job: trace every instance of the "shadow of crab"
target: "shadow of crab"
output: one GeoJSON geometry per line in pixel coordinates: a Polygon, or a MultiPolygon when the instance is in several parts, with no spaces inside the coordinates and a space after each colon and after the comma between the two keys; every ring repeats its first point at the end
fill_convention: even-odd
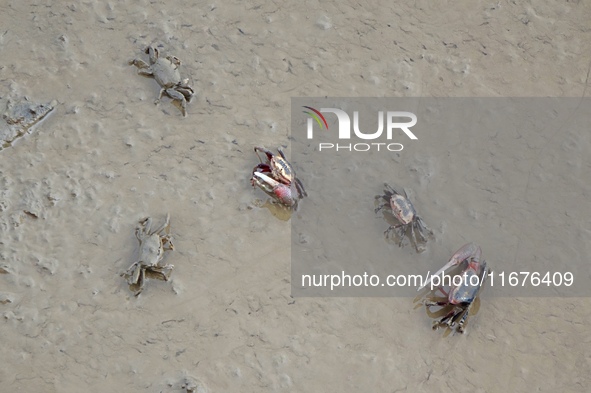
{"type": "MultiPolygon", "coordinates": [[[[152,271],[148,268],[144,270],[144,274],[146,279],[152,279],[161,281],[166,282],[170,281],[171,279],[166,277],[162,272],[160,272],[152,271]]],[[[129,284],[128,286],[131,291],[135,293],[140,292],[141,294],[143,287],[142,289],[142,285],[138,283],[133,283],[135,284],[129,284]]]]}
{"type": "Polygon", "coordinates": [[[273,216],[282,221],[289,221],[294,213],[293,209],[282,204],[278,202],[271,198],[264,201],[257,199],[253,202],[253,205],[259,208],[264,208],[270,211],[273,216]]]}

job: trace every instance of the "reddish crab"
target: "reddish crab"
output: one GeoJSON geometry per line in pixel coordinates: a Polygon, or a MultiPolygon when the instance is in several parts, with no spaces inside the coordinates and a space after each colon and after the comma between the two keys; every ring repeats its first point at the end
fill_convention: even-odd
{"type": "Polygon", "coordinates": [[[488,276],[489,270],[485,261],[480,261],[481,255],[481,248],[477,245],[473,243],[468,243],[455,252],[446,265],[430,277],[418,290],[422,289],[429,284],[434,276],[438,276],[450,268],[466,262],[466,266],[463,269],[460,275],[462,278],[459,285],[452,285],[449,292],[444,291],[441,285],[438,289],[448,298],[443,301],[424,301],[427,308],[435,306],[444,307],[451,307],[450,311],[440,319],[434,322],[433,327],[434,330],[442,326],[453,328],[458,322],[457,331],[464,334],[465,329],[464,325],[468,317],[474,301],[479,294],[488,276]]]}
{"type": "Polygon", "coordinates": [[[426,243],[428,237],[434,236],[432,232],[425,224],[421,217],[417,215],[415,208],[408,198],[405,190],[403,190],[403,195],[398,192],[392,187],[385,183],[384,195],[376,196],[376,200],[382,199],[382,203],[375,209],[375,213],[385,208],[391,211],[392,216],[399,222],[397,225],[391,225],[384,233],[388,238],[394,230],[398,229],[398,236],[400,239],[399,246],[401,246],[405,235],[408,229],[410,229],[410,238],[418,253],[420,252],[416,234],[418,233],[421,243],[426,243]]]}
{"type": "Polygon", "coordinates": [[[257,186],[273,198],[285,206],[292,208],[297,208],[298,200],[308,196],[301,182],[296,176],[292,166],[286,158],[281,148],[278,148],[279,155],[274,154],[273,152],[263,147],[255,147],[254,149],[261,162],[254,167],[251,182],[253,186],[257,186]],[[266,160],[262,159],[258,152],[264,152],[266,160]]]}
{"type": "Polygon", "coordinates": [[[307,195],[301,182],[297,177],[293,168],[287,159],[282,149],[278,147],[279,156],[275,154],[271,151],[263,147],[255,147],[254,149],[261,162],[260,164],[256,166],[253,172],[271,173],[274,179],[286,185],[290,185],[295,182],[296,189],[301,199],[307,195]],[[266,154],[266,160],[261,159],[259,152],[266,154]]]}

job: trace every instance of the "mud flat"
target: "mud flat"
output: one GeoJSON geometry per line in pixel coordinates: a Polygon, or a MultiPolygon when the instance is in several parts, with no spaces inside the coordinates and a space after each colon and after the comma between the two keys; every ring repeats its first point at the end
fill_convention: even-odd
{"type": "MultiPolygon", "coordinates": [[[[487,296],[487,289],[466,334],[446,337],[431,330],[432,320],[408,298],[291,298],[290,293],[290,224],[253,202],[266,196],[249,185],[250,171],[258,163],[253,146],[304,148],[306,140],[290,133],[290,97],[357,97],[587,96],[591,48],[590,2],[461,2],[366,3],[350,2],[196,2],[182,1],[60,2],[7,0],[0,5],[0,96],[8,97],[15,82],[20,96],[29,96],[34,103],[58,102],[38,128],[0,153],[0,375],[0,390],[32,392],[279,392],[284,391],[467,392],[542,391],[587,392],[591,382],[590,301],[586,298],[508,298],[487,296]],[[176,267],[170,281],[149,280],[138,298],[120,276],[138,257],[137,222],[149,216],[160,222],[169,211],[175,248],[164,260],[176,267]],[[165,96],[157,107],[153,102],[161,87],[128,64],[150,44],[183,60],[182,73],[197,93],[187,106],[187,117],[165,96]]],[[[437,239],[423,255],[439,267],[461,245],[473,240],[481,245],[491,267],[497,259],[520,261],[540,259],[539,249],[565,250],[547,255],[558,262],[582,261],[590,255],[590,137],[541,127],[536,134],[524,136],[519,129],[503,130],[497,139],[434,133],[429,142],[436,156],[412,149],[390,159],[368,187],[366,205],[335,205],[349,221],[362,226],[369,241],[390,249],[394,263],[411,264],[416,253],[384,242],[384,221],[374,216],[373,198],[386,182],[406,187],[437,239]],[[544,206],[544,197],[556,187],[569,205],[544,206]],[[501,152],[516,161],[494,161],[501,152]],[[528,184],[517,179],[516,174],[529,176],[528,184]]],[[[315,199],[348,192],[337,176],[319,179],[309,162],[292,162],[309,195],[292,218],[314,221],[315,199]]],[[[369,162],[357,157],[335,173],[353,172],[369,162]]],[[[338,242],[338,229],[329,234],[338,242]]]]}

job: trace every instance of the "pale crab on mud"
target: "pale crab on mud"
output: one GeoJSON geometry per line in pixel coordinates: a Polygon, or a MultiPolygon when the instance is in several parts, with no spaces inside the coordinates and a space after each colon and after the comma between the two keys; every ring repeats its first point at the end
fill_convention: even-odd
{"type": "Polygon", "coordinates": [[[254,150],[261,162],[253,169],[251,180],[252,186],[257,186],[274,199],[284,206],[296,209],[298,204],[299,200],[307,196],[307,194],[301,182],[296,176],[295,172],[292,166],[286,158],[284,153],[281,148],[278,148],[279,155],[274,154],[273,152],[263,147],[255,147],[254,150]],[[262,159],[258,152],[265,153],[265,159],[262,159]]]}
{"type": "Polygon", "coordinates": [[[428,228],[422,219],[417,213],[413,205],[408,198],[405,190],[403,190],[403,195],[398,192],[392,187],[385,183],[384,195],[379,195],[375,197],[376,201],[382,201],[375,210],[375,213],[383,209],[389,210],[394,218],[398,221],[398,224],[390,226],[384,233],[387,238],[390,238],[392,232],[398,229],[399,246],[402,246],[405,234],[410,228],[410,239],[417,252],[421,251],[418,246],[419,240],[422,243],[426,243],[429,237],[433,237],[433,232],[428,228]],[[417,233],[419,238],[417,240],[417,233]]]}
{"type": "Polygon", "coordinates": [[[428,309],[435,306],[445,308],[452,308],[444,316],[433,323],[433,329],[435,330],[443,326],[453,329],[457,325],[457,330],[460,334],[465,332],[465,325],[475,300],[478,296],[489,274],[489,270],[485,261],[481,261],[481,248],[477,245],[473,243],[468,243],[455,252],[446,265],[427,279],[423,286],[417,288],[420,290],[429,285],[433,277],[438,276],[453,266],[457,266],[465,262],[466,264],[462,269],[460,274],[461,280],[457,280],[458,285],[452,285],[447,293],[440,285],[437,289],[443,293],[447,299],[440,301],[425,300],[424,303],[428,309]]]}
{"type": "Polygon", "coordinates": [[[165,221],[160,227],[155,230],[151,231],[152,220],[150,217],[142,219],[136,229],[136,236],[140,243],[138,261],[133,263],[121,276],[126,278],[129,285],[136,288],[135,293],[136,297],[142,292],[145,282],[146,275],[166,281],[167,282],[174,267],[173,265],[163,263],[164,251],[174,250],[171,236],[167,233],[170,227],[170,217],[168,213],[165,221]]]}
{"type": "Polygon", "coordinates": [[[140,59],[134,59],[128,64],[138,66],[138,73],[145,76],[152,76],[157,81],[161,88],[158,98],[154,102],[158,104],[163,94],[168,95],[171,99],[179,101],[183,115],[186,116],[186,104],[191,101],[194,91],[189,84],[189,79],[182,80],[178,69],[182,62],[177,57],[169,55],[164,58],[159,57],[159,50],[150,46],[145,49],[145,53],[149,55],[150,65],[140,59]]]}

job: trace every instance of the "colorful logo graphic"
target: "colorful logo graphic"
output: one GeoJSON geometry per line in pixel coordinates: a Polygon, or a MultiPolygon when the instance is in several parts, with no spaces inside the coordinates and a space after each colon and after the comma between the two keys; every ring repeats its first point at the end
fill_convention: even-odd
{"type": "MultiPolygon", "coordinates": [[[[336,116],[338,125],[338,141],[349,141],[353,138],[356,140],[375,141],[371,143],[359,143],[337,144],[330,142],[319,142],[318,151],[336,148],[336,150],[363,151],[367,151],[373,149],[380,151],[380,147],[394,152],[403,150],[403,145],[400,143],[389,143],[400,131],[412,140],[418,139],[410,129],[417,124],[417,117],[413,112],[399,111],[387,111],[381,110],[377,111],[378,125],[376,131],[370,130],[365,130],[371,132],[365,132],[360,129],[359,111],[352,111],[352,117],[349,113],[342,109],[336,108],[321,108],[318,110],[310,106],[301,106],[307,110],[302,111],[309,116],[306,123],[307,139],[314,139],[314,121],[317,123],[320,129],[329,128],[324,114],[331,113],[336,116]],[[385,142],[378,142],[381,138],[385,142]],[[385,130],[385,139],[383,135],[385,130]]],[[[325,140],[326,136],[321,139],[325,140]]]]}
{"type": "Polygon", "coordinates": [[[326,127],[327,131],[329,127],[325,118],[320,111],[308,106],[304,106],[302,107],[311,110],[309,111],[303,111],[303,113],[305,113],[309,115],[317,122],[321,129],[324,128],[322,123],[323,122],[326,127]],[[321,123],[320,119],[323,119],[321,123]]]}

